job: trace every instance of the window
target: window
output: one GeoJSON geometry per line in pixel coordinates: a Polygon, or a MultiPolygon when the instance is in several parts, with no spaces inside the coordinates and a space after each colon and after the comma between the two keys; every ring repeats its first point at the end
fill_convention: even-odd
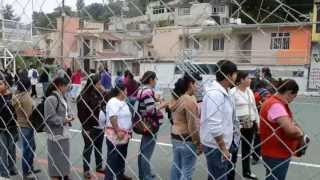
{"type": "Polygon", "coordinates": [[[174,8],[166,8],[168,14],[169,13],[174,12],[174,8]]]}
{"type": "Polygon", "coordinates": [[[178,13],[179,16],[190,15],[190,8],[179,8],[178,13]]]}
{"type": "Polygon", "coordinates": [[[138,76],[139,76],[140,72],[140,66],[139,62],[133,62],[132,65],[132,71],[133,75],[138,76]]]}
{"type": "Polygon", "coordinates": [[[225,12],[225,6],[215,6],[217,7],[213,7],[212,10],[213,14],[224,14],[225,12]]]}
{"type": "Polygon", "coordinates": [[[200,39],[198,38],[194,38],[193,41],[193,48],[197,50],[200,49],[200,39]]]}
{"type": "Polygon", "coordinates": [[[212,50],[215,51],[224,50],[224,38],[216,38],[218,39],[213,39],[212,42],[212,50]]]}
{"type": "Polygon", "coordinates": [[[290,47],[290,33],[285,32],[282,32],[278,33],[271,33],[271,42],[270,49],[289,49],[290,47]]]}
{"type": "Polygon", "coordinates": [[[46,49],[49,50],[51,46],[51,40],[50,39],[46,39],[46,49]]]}
{"type": "Polygon", "coordinates": [[[114,49],[115,47],[115,43],[116,45],[115,41],[107,40],[103,40],[103,49],[114,49]]]}
{"type": "Polygon", "coordinates": [[[304,75],[304,71],[293,71],[293,77],[303,77],[304,75]]]}
{"type": "Polygon", "coordinates": [[[190,48],[194,49],[198,49],[196,50],[200,49],[200,38],[188,37],[190,38],[186,38],[185,47],[188,49],[192,49],[190,48]]]}
{"type": "Polygon", "coordinates": [[[161,7],[154,7],[153,10],[153,14],[161,14],[165,13],[165,9],[164,6],[159,6],[161,7]]]}

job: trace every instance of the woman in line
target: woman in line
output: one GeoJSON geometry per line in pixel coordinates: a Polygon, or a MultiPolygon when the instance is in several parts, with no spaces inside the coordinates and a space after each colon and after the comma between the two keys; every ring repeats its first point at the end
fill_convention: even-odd
{"type": "Polygon", "coordinates": [[[45,121],[46,125],[45,130],[48,136],[47,142],[48,156],[48,173],[52,180],[66,180],[70,179],[71,164],[70,159],[70,136],[68,128],[71,124],[74,119],[70,112],[70,106],[67,101],[65,95],[68,90],[69,83],[70,83],[69,79],[65,76],[61,76],[55,78],[49,86],[47,90],[46,98],[44,106],[44,111],[45,121]]]}
{"type": "Polygon", "coordinates": [[[110,93],[111,98],[108,102],[106,106],[106,119],[107,117],[106,136],[107,136],[106,141],[108,151],[107,156],[107,166],[105,172],[105,180],[112,180],[115,178],[118,180],[131,180],[132,178],[128,177],[124,174],[125,172],[125,168],[128,146],[132,133],[132,122],[131,120],[132,116],[128,105],[126,102],[126,98],[127,94],[126,89],[123,85],[119,85],[112,89],[110,93]]]}
{"type": "Polygon", "coordinates": [[[251,172],[250,163],[250,157],[255,129],[254,128],[254,123],[259,124],[259,115],[256,106],[254,95],[250,88],[251,80],[248,73],[244,71],[238,71],[236,82],[235,82],[237,86],[231,89],[231,94],[234,98],[236,109],[236,115],[240,122],[241,141],[242,161],[242,169],[243,177],[254,180],[257,179],[257,176],[251,172]]]}
{"type": "Polygon", "coordinates": [[[24,179],[36,179],[35,173],[39,173],[41,170],[35,170],[33,165],[34,159],[34,154],[36,149],[35,138],[34,134],[35,132],[33,127],[29,118],[32,113],[33,107],[33,100],[30,95],[31,83],[29,78],[22,73],[19,77],[17,84],[17,92],[13,98],[13,105],[15,109],[17,115],[17,119],[18,125],[20,129],[20,136],[22,144],[22,171],[24,179]]]}
{"type": "Polygon", "coordinates": [[[187,74],[186,74],[175,83],[173,94],[174,99],[170,104],[170,108],[173,114],[173,123],[171,132],[171,136],[173,148],[173,158],[171,170],[171,180],[191,180],[194,171],[197,158],[197,154],[201,153],[201,147],[199,133],[199,129],[197,125],[199,118],[199,112],[196,98],[194,94],[197,88],[195,80],[187,74]]]}
{"type": "Polygon", "coordinates": [[[299,91],[299,87],[295,80],[287,79],[280,85],[278,89],[278,93],[271,97],[266,100],[263,104],[260,111],[261,122],[260,123],[261,153],[263,160],[265,164],[266,172],[266,180],[285,180],[288,170],[291,158],[295,153],[299,145],[303,140],[304,135],[303,131],[300,127],[294,120],[293,114],[290,109],[289,104],[294,101],[299,91]]]}
{"type": "Polygon", "coordinates": [[[146,71],[142,77],[141,82],[144,85],[137,91],[137,100],[139,103],[138,112],[143,119],[147,119],[152,122],[154,128],[157,129],[156,132],[151,133],[149,129],[147,129],[147,132],[143,133],[140,146],[140,151],[138,156],[138,160],[139,176],[140,180],[150,180],[155,179],[156,176],[152,173],[151,166],[150,164],[152,155],[156,144],[157,132],[159,128],[162,123],[161,120],[163,116],[160,109],[164,108],[168,105],[161,102],[159,107],[155,104],[160,100],[155,97],[154,87],[155,88],[157,81],[156,73],[152,71],[146,71]]]}
{"type": "Polygon", "coordinates": [[[84,140],[83,159],[83,170],[85,179],[91,179],[90,166],[92,150],[94,149],[96,162],[96,172],[104,173],[104,170],[102,156],[102,148],[104,137],[104,132],[103,128],[99,127],[99,118],[100,106],[103,100],[104,89],[100,82],[100,75],[94,74],[89,76],[86,84],[77,99],[78,116],[82,126],[82,135],[84,140]]]}

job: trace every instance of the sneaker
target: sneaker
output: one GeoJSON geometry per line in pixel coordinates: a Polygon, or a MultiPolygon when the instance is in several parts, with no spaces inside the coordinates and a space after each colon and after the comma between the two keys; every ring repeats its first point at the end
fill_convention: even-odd
{"type": "Polygon", "coordinates": [[[31,172],[35,174],[42,172],[41,171],[41,169],[34,169],[32,168],[31,172]]]}
{"type": "Polygon", "coordinates": [[[84,179],[88,179],[86,180],[91,179],[91,175],[90,171],[86,171],[86,173],[85,171],[83,177],[84,175],[84,179]]]}
{"type": "Polygon", "coordinates": [[[243,175],[244,178],[252,180],[258,180],[257,176],[255,174],[251,173],[247,173],[243,175]]]}
{"type": "Polygon", "coordinates": [[[97,174],[98,173],[100,173],[104,174],[105,173],[105,169],[103,168],[98,168],[100,169],[96,169],[97,174]]]}
{"type": "Polygon", "coordinates": [[[11,170],[10,172],[10,176],[14,176],[18,175],[18,172],[15,170],[11,170]]]}
{"type": "Polygon", "coordinates": [[[132,178],[125,175],[123,175],[117,178],[120,180],[132,180],[132,178]]]}
{"type": "Polygon", "coordinates": [[[29,175],[23,176],[23,180],[36,180],[37,178],[35,174],[31,173],[27,174],[29,175]]]}

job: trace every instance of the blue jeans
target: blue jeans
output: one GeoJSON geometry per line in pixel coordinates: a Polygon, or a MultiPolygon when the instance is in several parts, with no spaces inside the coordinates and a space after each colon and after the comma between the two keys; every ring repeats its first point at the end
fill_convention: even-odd
{"type": "Polygon", "coordinates": [[[17,135],[15,134],[13,134],[7,131],[0,131],[0,177],[9,177],[11,172],[16,170],[15,164],[16,160],[16,152],[15,139],[17,135]]]}
{"type": "Polygon", "coordinates": [[[228,160],[224,160],[224,158],[220,150],[219,149],[215,149],[210,147],[204,146],[204,151],[206,158],[209,175],[208,173],[208,180],[227,180],[228,173],[230,172],[230,165],[229,167],[230,162],[228,160]]]}
{"type": "Polygon", "coordinates": [[[36,149],[35,142],[34,133],[34,129],[32,128],[21,128],[21,132],[22,148],[22,156],[23,154],[22,161],[22,166],[23,174],[24,176],[28,174],[33,168],[33,164],[35,149],[36,149]]]}
{"type": "Polygon", "coordinates": [[[290,158],[286,159],[279,159],[263,156],[263,160],[265,164],[266,172],[266,180],[285,180],[288,170],[290,162],[290,158]]]}
{"type": "Polygon", "coordinates": [[[139,176],[140,180],[151,180],[155,178],[151,171],[151,159],[156,143],[156,137],[151,135],[143,135],[141,141],[140,148],[140,152],[138,156],[138,160],[139,176]]]}
{"type": "Polygon", "coordinates": [[[196,145],[191,142],[185,142],[173,139],[172,138],[173,152],[173,158],[171,170],[171,180],[192,180],[192,176],[195,169],[195,166],[197,158],[196,149],[196,145]]]}
{"type": "Polygon", "coordinates": [[[105,180],[113,180],[115,176],[116,178],[114,179],[121,179],[121,178],[124,174],[125,170],[125,166],[126,162],[125,161],[127,154],[128,144],[115,145],[107,139],[106,140],[108,152],[107,155],[107,165],[105,171],[105,180]]]}

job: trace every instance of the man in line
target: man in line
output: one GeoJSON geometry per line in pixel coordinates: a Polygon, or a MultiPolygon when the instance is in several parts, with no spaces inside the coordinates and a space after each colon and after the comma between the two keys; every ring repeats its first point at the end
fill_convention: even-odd
{"type": "Polygon", "coordinates": [[[233,86],[237,76],[237,66],[229,60],[222,60],[217,63],[218,66],[218,70],[216,74],[216,81],[207,87],[205,95],[202,104],[201,109],[200,138],[204,148],[204,152],[206,157],[208,170],[208,179],[211,180],[215,179],[226,180],[228,179],[228,174],[230,171],[230,163],[231,155],[229,151],[234,139],[233,133],[234,129],[235,108],[232,97],[229,93],[229,89],[233,86]]]}

